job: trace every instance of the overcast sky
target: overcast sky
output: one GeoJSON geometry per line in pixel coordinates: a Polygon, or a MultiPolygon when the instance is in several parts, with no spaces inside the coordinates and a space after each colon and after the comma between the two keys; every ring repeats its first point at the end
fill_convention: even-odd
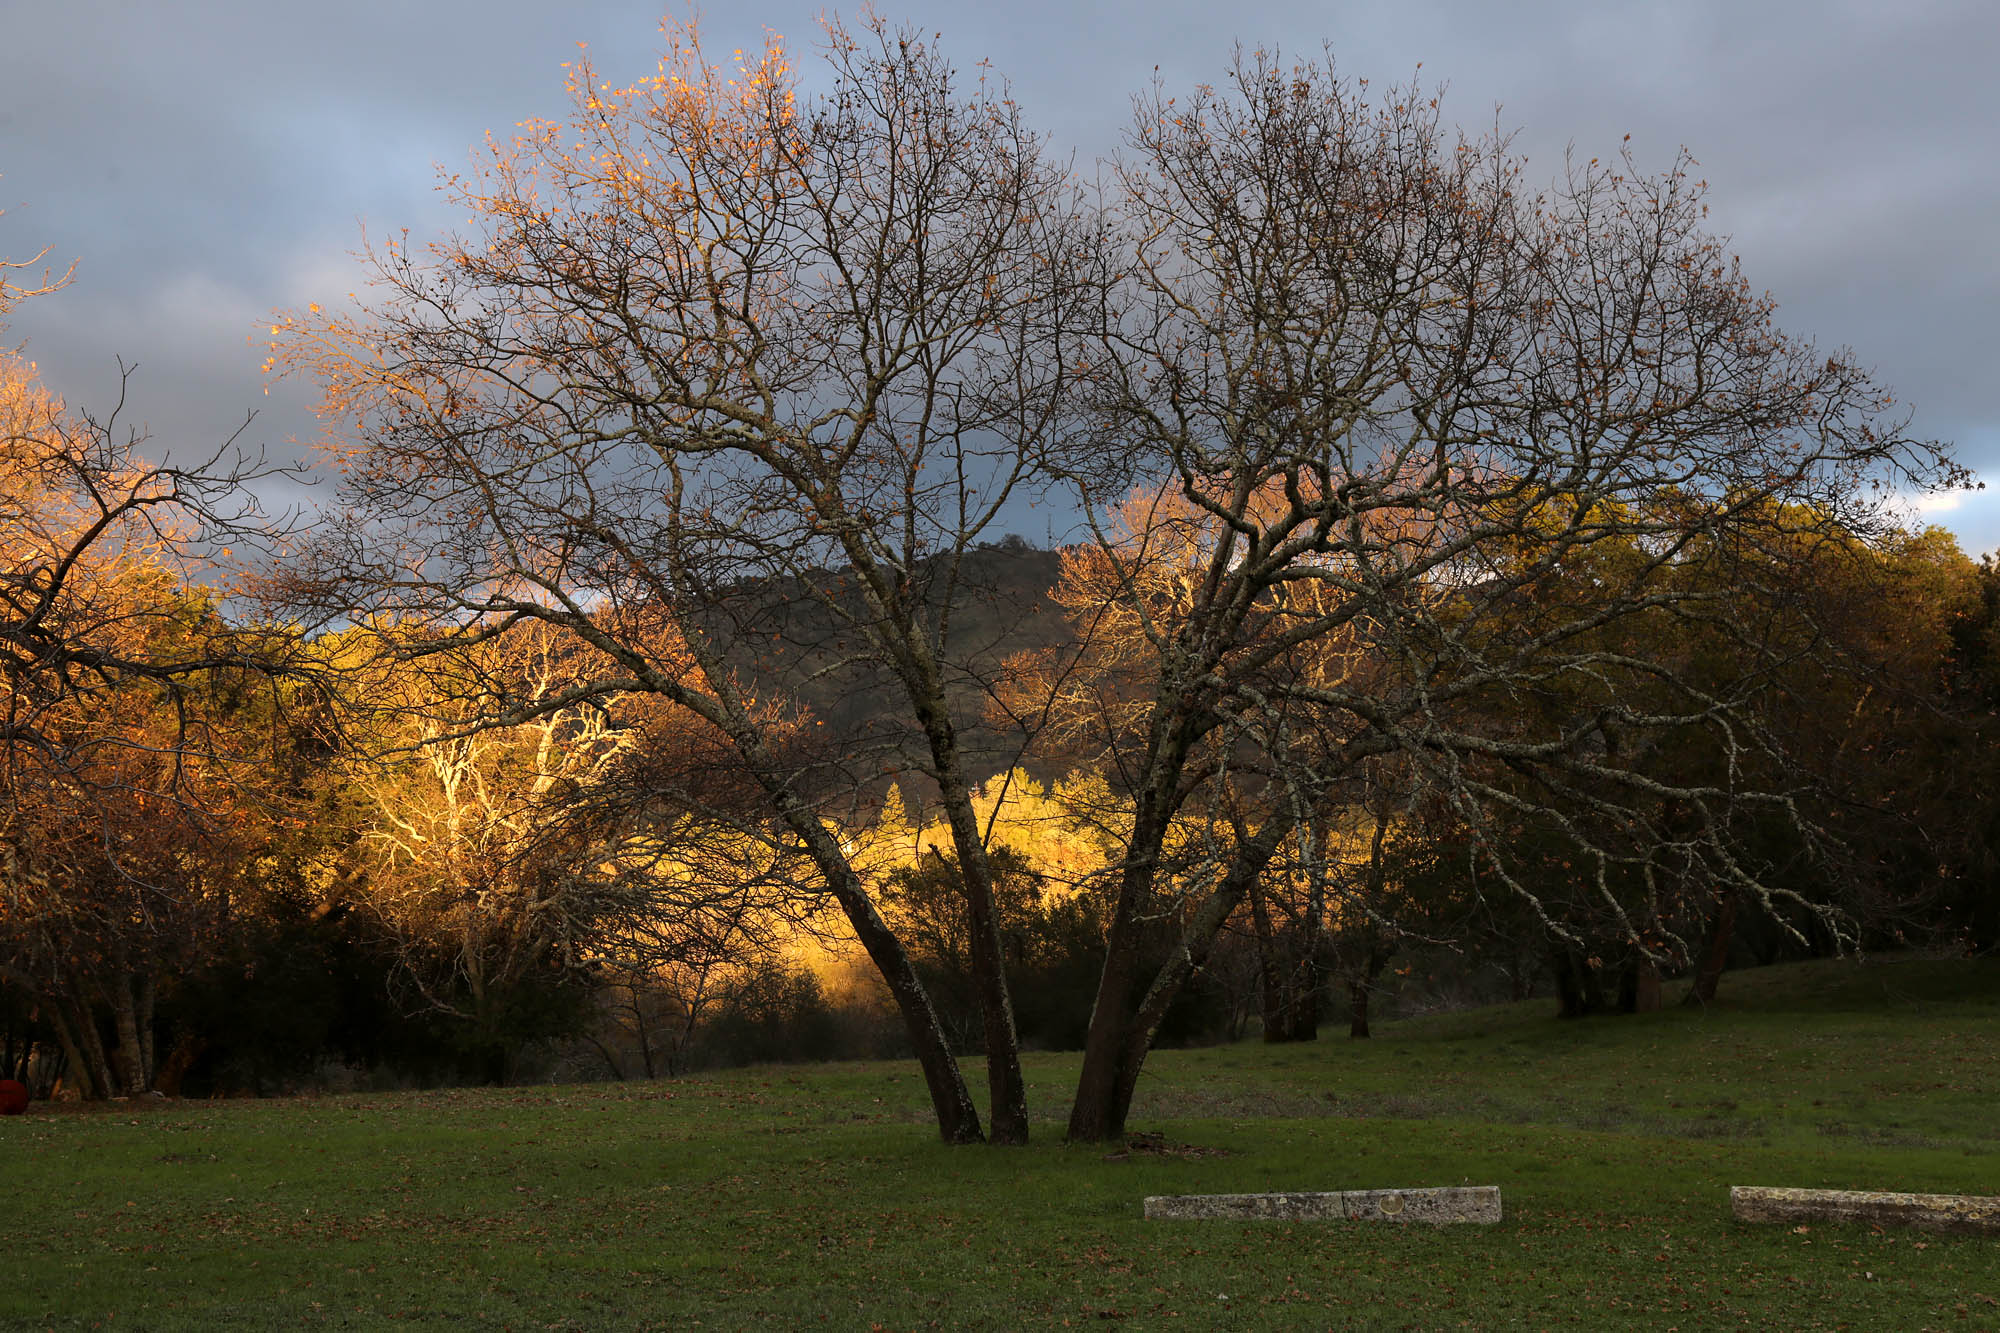
{"type": "MultiPolygon", "coordinates": [[[[1870,0],[1509,3],[1505,0],[1363,2],[955,0],[879,8],[939,33],[961,66],[990,58],[1035,123],[1084,163],[1116,148],[1135,92],[1159,72],[1171,90],[1220,76],[1235,42],[1307,54],[1330,48],[1347,75],[1448,84],[1447,115],[1471,126],[1491,125],[1496,104],[1537,178],[1554,175],[1569,144],[1584,156],[1613,151],[1628,132],[1643,167],[1661,167],[1685,144],[1712,185],[1711,220],[1742,256],[1750,282],[1775,294],[1785,328],[1852,350],[1915,409],[1918,431],[1947,441],[1996,488],[1930,509],[1974,553],[2000,548],[2000,404],[1993,387],[1996,312],[2000,312],[2000,5],[1991,0],[1870,0]]],[[[649,72],[658,53],[658,0],[405,0],[344,3],[28,0],[6,5],[0,55],[0,256],[81,260],[71,289],[18,308],[8,340],[26,339],[47,380],[79,406],[103,405],[116,386],[118,357],[139,366],[132,399],[160,445],[187,450],[219,440],[257,410],[249,437],[278,449],[313,432],[304,386],[263,388],[261,334],[273,309],[336,299],[358,285],[361,228],[427,237],[459,220],[433,192],[437,169],[461,166],[484,134],[564,111],[561,64],[585,41],[604,76],[624,81],[649,72]]],[[[807,56],[821,5],[774,0],[708,6],[701,24],[710,51],[757,45],[766,26],[807,56]]]]}

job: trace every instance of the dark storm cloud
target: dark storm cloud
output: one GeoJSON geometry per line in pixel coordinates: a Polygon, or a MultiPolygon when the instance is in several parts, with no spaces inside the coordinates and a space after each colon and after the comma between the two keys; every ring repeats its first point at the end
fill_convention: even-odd
{"type": "MultiPolygon", "coordinates": [[[[1397,4],[1211,3],[1091,4],[1022,0],[1009,4],[935,3],[899,11],[939,32],[962,65],[990,56],[1039,126],[1085,161],[1116,147],[1134,92],[1159,72],[1169,89],[1220,76],[1234,41],[1317,56],[1326,43],[1349,75],[1450,84],[1447,111],[1462,124],[1489,125],[1496,102],[1537,177],[1553,175],[1568,144],[1586,157],[1613,151],[1628,132],[1642,166],[1657,170],[1685,143],[1713,188],[1713,225],[1731,236],[1753,282],[1776,293],[1787,327],[1854,350],[1916,407],[1921,432],[1958,440],[1965,461],[2000,475],[2000,417],[1991,388],[1991,313],[2000,299],[1993,231],[2000,181],[1990,139],[2000,120],[2000,8],[1984,3],[1397,4]]],[[[311,430],[300,388],[264,395],[254,337],[270,310],[352,290],[360,225],[426,236],[459,220],[433,192],[433,164],[459,165],[488,129],[504,137],[521,118],[562,112],[561,65],[584,40],[608,78],[644,74],[657,50],[657,15],[649,4],[536,5],[503,0],[332,5],[68,2],[9,15],[0,86],[0,253],[17,256],[45,244],[84,261],[72,291],[21,308],[14,325],[55,385],[83,404],[105,402],[119,355],[142,366],[134,397],[162,443],[199,447],[261,409],[254,435],[277,444],[311,430]]],[[[704,23],[712,54],[756,43],[760,23],[789,34],[805,58],[817,5],[711,6],[704,23]]],[[[2000,545],[2000,505],[1975,499],[1940,515],[1976,550],[2000,545]]]]}

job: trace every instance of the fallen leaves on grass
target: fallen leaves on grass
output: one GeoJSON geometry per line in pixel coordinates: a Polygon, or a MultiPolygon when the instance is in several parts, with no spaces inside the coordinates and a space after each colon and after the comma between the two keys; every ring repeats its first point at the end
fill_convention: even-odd
{"type": "Polygon", "coordinates": [[[1104,1155],[1103,1160],[1110,1162],[1129,1160],[1136,1155],[1188,1159],[1231,1156],[1231,1150],[1227,1149],[1174,1143],[1167,1141],[1163,1134],[1143,1132],[1128,1135],[1124,1149],[1104,1155]]]}

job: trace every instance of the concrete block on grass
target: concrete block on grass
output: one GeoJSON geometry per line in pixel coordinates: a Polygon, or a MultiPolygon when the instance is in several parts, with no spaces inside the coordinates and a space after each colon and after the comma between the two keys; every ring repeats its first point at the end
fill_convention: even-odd
{"type": "Polygon", "coordinates": [[[1853,1223],[1916,1228],[1960,1233],[2000,1235],[2000,1197],[1892,1192],[1870,1192],[1791,1188],[1734,1186],[1730,1191],[1732,1213],[1738,1220],[1755,1223],[1853,1223]]]}
{"type": "Polygon", "coordinates": [[[1502,1221],[1501,1195],[1497,1186],[1389,1190],[1345,1191],[1347,1215],[1350,1220],[1375,1220],[1408,1222],[1493,1224],[1502,1221]]]}
{"type": "Polygon", "coordinates": [[[1501,1221],[1502,1209],[1498,1186],[1411,1189],[1168,1196],[1148,1196],[1144,1201],[1144,1216],[1150,1220],[1186,1220],[1217,1219],[1305,1221],[1336,1220],[1491,1224],[1501,1221]]]}

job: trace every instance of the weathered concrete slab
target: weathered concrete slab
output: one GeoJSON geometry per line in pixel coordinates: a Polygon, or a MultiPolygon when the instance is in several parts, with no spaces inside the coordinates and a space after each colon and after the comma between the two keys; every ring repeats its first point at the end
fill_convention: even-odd
{"type": "Polygon", "coordinates": [[[1148,1196],[1144,1201],[1144,1216],[1150,1220],[1236,1219],[1303,1221],[1336,1220],[1492,1224],[1502,1220],[1502,1206],[1498,1186],[1384,1190],[1168,1196],[1148,1196]]]}
{"type": "Polygon", "coordinates": [[[1730,1191],[1732,1212],[1738,1220],[1755,1223],[1855,1223],[1916,1228],[1974,1234],[2000,1234],[2000,1197],[1891,1192],[1866,1192],[1813,1189],[1735,1186],[1730,1191]]]}
{"type": "Polygon", "coordinates": [[[1343,1192],[1295,1192],[1170,1196],[1150,1196],[1144,1199],[1144,1217],[1150,1220],[1233,1219],[1278,1220],[1343,1220],[1347,1217],[1343,1192]]]}
{"type": "Polygon", "coordinates": [[[1499,1187],[1494,1186],[1452,1187],[1403,1190],[1346,1191],[1345,1196],[1349,1220],[1375,1220],[1408,1222],[1493,1224],[1502,1221],[1502,1205],[1499,1187]]]}

